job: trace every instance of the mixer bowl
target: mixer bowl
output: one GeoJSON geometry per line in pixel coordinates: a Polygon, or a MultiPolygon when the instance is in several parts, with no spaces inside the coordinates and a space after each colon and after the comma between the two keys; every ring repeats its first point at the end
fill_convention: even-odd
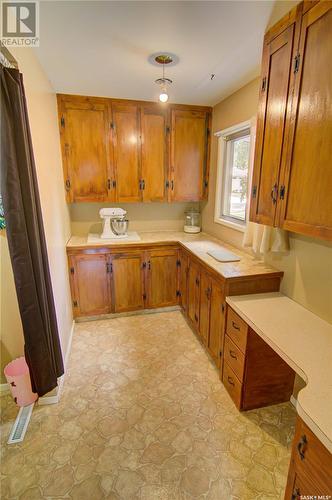
{"type": "Polygon", "coordinates": [[[113,219],[109,222],[111,222],[111,228],[115,235],[120,236],[120,235],[124,235],[127,233],[129,222],[129,220],[125,219],[113,219]]]}

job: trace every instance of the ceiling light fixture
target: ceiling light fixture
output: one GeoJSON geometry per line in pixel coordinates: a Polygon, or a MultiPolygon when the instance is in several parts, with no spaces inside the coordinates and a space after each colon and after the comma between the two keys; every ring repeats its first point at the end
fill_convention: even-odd
{"type": "Polygon", "coordinates": [[[169,55],[161,54],[155,57],[155,61],[159,64],[161,64],[163,68],[163,76],[154,82],[161,86],[161,91],[159,97],[159,101],[163,103],[167,102],[169,98],[167,90],[167,86],[171,84],[172,80],[168,78],[165,77],[165,65],[172,63],[173,59],[169,55]]]}

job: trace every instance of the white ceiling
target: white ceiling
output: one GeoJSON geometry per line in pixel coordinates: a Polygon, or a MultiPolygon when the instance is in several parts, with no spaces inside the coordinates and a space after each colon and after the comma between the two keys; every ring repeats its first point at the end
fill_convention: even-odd
{"type": "MultiPolygon", "coordinates": [[[[104,96],[133,99],[156,100],[158,95],[158,87],[153,81],[161,76],[161,69],[148,62],[149,54],[165,51],[177,54],[179,63],[167,69],[166,76],[174,81],[169,91],[171,102],[212,105],[247,83],[259,74],[263,34],[267,26],[275,14],[276,6],[274,1],[239,1],[45,1],[40,3],[40,46],[36,53],[56,92],[85,95],[104,96]],[[215,76],[211,82],[212,72],[215,76]]],[[[278,16],[291,8],[292,2],[278,2],[278,16]]]]}

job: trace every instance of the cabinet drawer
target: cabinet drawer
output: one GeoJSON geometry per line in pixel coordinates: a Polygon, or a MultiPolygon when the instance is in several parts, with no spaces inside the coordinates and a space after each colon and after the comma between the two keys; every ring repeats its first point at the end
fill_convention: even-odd
{"type": "Polygon", "coordinates": [[[224,385],[228,392],[238,409],[240,409],[241,405],[241,399],[242,385],[229,365],[224,360],[223,377],[222,381],[224,385]]]}
{"type": "Polygon", "coordinates": [[[245,356],[240,350],[234,343],[226,333],[225,339],[224,352],[224,358],[227,363],[232,369],[240,381],[242,382],[243,378],[244,369],[245,361],[245,356]]]}
{"type": "Polygon", "coordinates": [[[332,478],[331,474],[332,466],[332,455],[303,421],[298,416],[297,420],[296,429],[293,444],[293,456],[296,472],[300,475],[306,477],[311,483],[316,485],[316,490],[332,493],[332,478]]]}
{"type": "Polygon", "coordinates": [[[248,326],[230,307],[228,307],[227,318],[227,323],[226,332],[231,339],[242,352],[244,353],[246,349],[248,326]]]}

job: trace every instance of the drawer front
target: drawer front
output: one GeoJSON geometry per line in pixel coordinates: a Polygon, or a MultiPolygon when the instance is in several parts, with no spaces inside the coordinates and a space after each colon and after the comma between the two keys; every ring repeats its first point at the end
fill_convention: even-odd
{"type": "Polygon", "coordinates": [[[238,409],[242,408],[241,407],[241,400],[242,384],[238,379],[235,374],[226,362],[224,360],[223,377],[222,381],[224,385],[235,404],[238,409]]]}
{"type": "Polygon", "coordinates": [[[240,350],[234,343],[226,333],[225,339],[224,350],[224,358],[227,363],[231,368],[242,383],[243,377],[245,361],[245,356],[240,350]]]}
{"type": "Polygon", "coordinates": [[[296,471],[302,476],[306,477],[311,483],[316,485],[316,491],[329,492],[330,495],[332,491],[332,477],[331,473],[332,469],[332,455],[303,421],[298,416],[297,420],[296,429],[293,444],[293,455],[296,471]]]}
{"type": "Polygon", "coordinates": [[[230,307],[228,307],[227,316],[227,321],[226,332],[231,339],[242,352],[245,353],[247,340],[248,326],[230,307]]]}

